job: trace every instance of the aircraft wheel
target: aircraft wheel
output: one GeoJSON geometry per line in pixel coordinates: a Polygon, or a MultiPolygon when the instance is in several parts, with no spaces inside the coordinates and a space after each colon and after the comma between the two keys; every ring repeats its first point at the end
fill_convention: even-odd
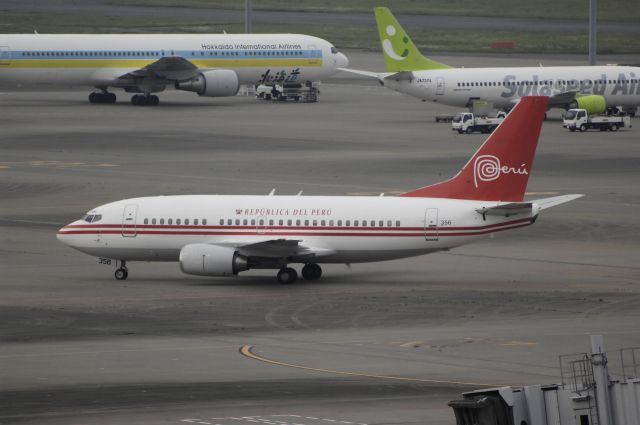
{"type": "Polygon", "coordinates": [[[105,97],[106,103],[116,103],[117,98],[115,94],[116,93],[105,93],[105,97]]]}
{"type": "Polygon", "coordinates": [[[126,280],[128,276],[128,272],[127,269],[123,268],[119,268],[115,271],[114,275],[117,280],[126,280]]]}
{"type": "Polygon", "coordinates": [[[322,273],[322,271],[321,267],[317,264],[313,263],[310,263],[305,265],[302,269],[302,275],[305,280],[311,280],[309,281],[317,280],[321,277],[322,273]]]}
{"type": "Polygon", "coordinates": [[[610,129],[610,131],[614,131],[614,132],[618,130],[618,128],[619,128],[617,124],[611,124],[610,129]]]}
{"type": "Polygon", "coordinates": [[[159,103],[159,97],[155,95],[149,95],[147,98],[147,104],[153,106],[157,106],[159,103]]]}
{"type": "Polygon", "coordinates": [[[294,283],[297,279],[297,273],[294,268],[285,267],[281,269],[280,269],[277,275],[277,277],[278,281],[282,284],[290,284],[294,283]]]}
{"type": "Polygon", "coordinates": [[[582,124],[579,128],[580,132],[585,132],[587,130],[587,126],[584,124],[582,124]]]}
{"type": "Polygon", "coordinates": [[[140,100],[141,96],[136,94],[131,97],[131,104],[137,106],[141,105],[140,104],[140,100]]]}
{"type": "Polygon", "coordinates": [[[88,98],[90,103],[98,103],[99,101],[99,94],[95,92],[91,92],[88,98]]]}

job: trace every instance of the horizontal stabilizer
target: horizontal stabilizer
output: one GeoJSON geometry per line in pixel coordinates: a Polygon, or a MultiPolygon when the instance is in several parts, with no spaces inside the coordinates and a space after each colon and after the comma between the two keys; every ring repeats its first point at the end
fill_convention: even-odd
{"type": "Polygon", "coordinates": [[[348,68],[338,68],[338,70],[354,74],[361,75],[369,77],[378,79],[379,80],[388,77],[388,76],[396,74],[397,73],[390,72],[384,73],[380,73],[368,71],[352,69],[348,68]]]}
{"type": "Polygon", "coordinates": [[[410,81],[414,79],[414,75],[412,71],[402,71],[400,72],[394,73],[390,75],[385,76],[384,79],[391,79],[397,81],[410,81]]]}
{"type": "Polygon", "coordinates": [[[530,214],[533,206],[531,202],[515,202],[511,203],[503,204],[491,207],[484,207],[475,210],[484,216],[488,215],[508,217],[524,213],[530,214]]]}
{"type": "Polygon", "coordinates": [[[539,209],[542,210],[566,203],[585,196],[586,195],[580,194],[571,194],[567,195],[564,195],[534,200],[530,201],[539,206],[539,209]]]}

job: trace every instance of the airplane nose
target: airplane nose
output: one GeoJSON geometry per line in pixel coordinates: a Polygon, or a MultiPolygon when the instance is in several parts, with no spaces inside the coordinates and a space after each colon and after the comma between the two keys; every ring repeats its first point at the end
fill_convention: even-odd
{"type": "Polygon", "coordinates": [[[71,245],[70,236],[65,232],[69,229],[68,228],[67,226],[62,227],[64,228],[59,229],[56,235],[57,240],[62,243],[69,246],[71,245]]]}
{"type": "Polygon", "coordinates": [[[342,53],[337,53],[337,67],[342,68],[346,67],[349,65],[349,61],[347,57],[347,56],[342,53]]]}

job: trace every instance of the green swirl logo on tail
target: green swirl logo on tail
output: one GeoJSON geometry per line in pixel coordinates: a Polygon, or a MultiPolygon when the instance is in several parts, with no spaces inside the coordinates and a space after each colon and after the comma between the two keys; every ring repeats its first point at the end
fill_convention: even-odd
{"type": "Polygon", "coordinates": [[[396,72],[451,68],[449,66],[430,59],[423,56],[387,7],[376,7],[374,11],[386,66],[388,71],[396,72]]]}

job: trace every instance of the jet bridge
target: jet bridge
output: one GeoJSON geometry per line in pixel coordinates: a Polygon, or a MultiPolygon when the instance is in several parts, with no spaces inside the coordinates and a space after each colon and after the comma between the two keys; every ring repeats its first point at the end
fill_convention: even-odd
{"type": "Polygon", "coordinates": [[[560,356],[561,383],[549,385],[534,385],[522,387],[504,387],[472,391],[462,394],[463,399],[450,401],[448,405],[453,408],[457,425],[640,425],[640,348],[625,348],[607,355],[604,350],[604,341],[602,335],[591,336],[591,352],[560,356]]]}

